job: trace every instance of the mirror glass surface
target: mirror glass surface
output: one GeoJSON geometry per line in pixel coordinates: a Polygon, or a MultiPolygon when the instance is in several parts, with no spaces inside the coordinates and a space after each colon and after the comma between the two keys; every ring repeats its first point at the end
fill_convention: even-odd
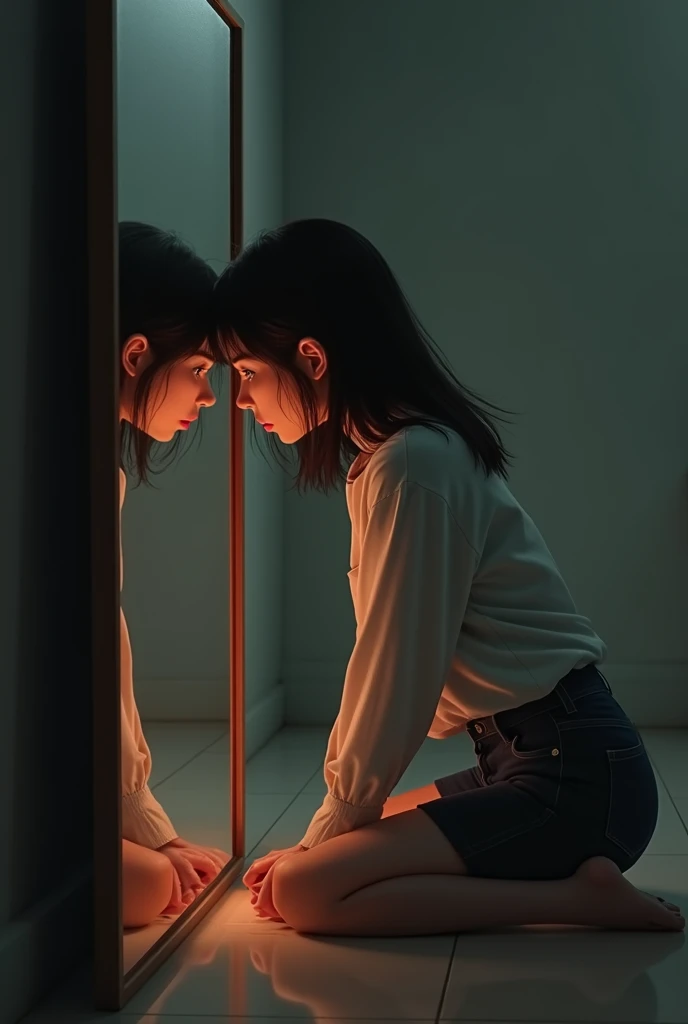
{"type": "MultiPolygon", "coordinates": [[[[174,434],[182,454],[159,473],[160,457],[168,455],[170,443],[158,445],[149,487],[128,473],[120,479],[122,560],[122,654],[123,956],[126,973],[180,915],[159,905],[168,891],[174,901],[176,878],[186,888],[177,865],[196,860],[193,877],[201,893],[210,876],[203,873],[203,857],[212,848],[211,862],[231,859],[229,752],[229,387],[226,368],[211,368],[206,383],[216,395],[214,406],[199,406],[200,420],[174,434]]],[[[218,273],[230,259],[230,28],[206,0],[119,0],[117,7],[117,131],[118,221],[141,222],[177,235],[218,273]]],[[[125,317],[123,287],[119,294],[121,326],[125,317]]]]}

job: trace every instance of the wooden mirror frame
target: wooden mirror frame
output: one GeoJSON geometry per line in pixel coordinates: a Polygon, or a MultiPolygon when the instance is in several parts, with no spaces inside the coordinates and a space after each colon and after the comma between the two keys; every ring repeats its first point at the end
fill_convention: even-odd
{"type": "MultiPolygon", "coordinates": [[[[116,28],[117,0],[95,0],[86,4],[87,156],[88,205],[90,448],[91,584],[91,622],[94,766],[94,1000],[96,1010],[119,1010],[204,917],[241,872],[245,855],[244,621],[244,516],[243,417],[236,405],[239,381],[233,373],[231,381],[230,410],[229,636],[230,650],[229,696],[231,859],[217,878],[169,928],[125,976],[123,969],[121,798],[119,523],[119,425],[118,258],[116,28]]],[[[230,65],[229,97],[230,117],[230,258],[241,250],[243,226],[243,22],[225,0],[206,0],[229,27],[230,65]]]]}

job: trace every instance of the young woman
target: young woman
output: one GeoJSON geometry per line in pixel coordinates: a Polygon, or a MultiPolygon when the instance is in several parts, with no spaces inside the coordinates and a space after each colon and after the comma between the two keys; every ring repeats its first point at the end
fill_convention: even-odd
{"type": "MultiPolygon", "coordinates": [[[[146,483],[156,442],[166,444],[164,463],[176,454],[182,434],[216,400],[207,375],[215,362],[224,360],[208,335],[208,310],[216,273],[177,237],[145,224],[125,221],[119,228],[119,254],[122,454],[133,474],[146,483]]],[[[217,874],[229,857],[221,851],[199,846],[181,839],[148,785],[152,767],[150,752],[143,733],[133,691],[132,653],[125,616],[120,610],[122,750],[123,919],[125,927],[145,926],[162,913],[180,913],[217,874]]],[[[120,515],[126,488],[126,475],[120,467],[120,515]]]]}
{"type": "Polygon", "coordinates": [[[638,732],[614,698],[598,668],[606,647],[575,604],[537,528],[506,486],[508,455],[485,405],[457,381],[418,321],[385,261],[364,237],[343,225],[328,220],[303,220],[264,234],[225,270],[214,289],[214,314],[219,336],[243,382],[237,404],[284,444],[297,446],[299,485],[329,490],[346,476],[346,498],[352,525],[350,581],[357,626],[339,713],[330,736],[324,771],[328,792],[300,844],[258,859],[243,877],[259,915],[283,921],[298,931],[339,935],[417,935],[536,923],[588,925],[614,929],[682,930],[679,908],[636,890],[622,875],[644,852],[656,827],[658,804],[655,776],[638,732]],[[476,766],[402,795],[389,796],[426,736],[441,739],[466,730],[475,744],[476,766]]]}

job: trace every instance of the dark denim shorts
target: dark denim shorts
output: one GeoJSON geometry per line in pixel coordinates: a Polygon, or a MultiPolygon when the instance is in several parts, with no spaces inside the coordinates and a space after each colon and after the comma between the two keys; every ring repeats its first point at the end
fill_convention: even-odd
{"type": "Polygon", "coordinates": [[[570,877],[584,860],[596,855],[611,858],[624,873],[640,858],[652,838],[658,818],[658,791],[653,769],[638,731],[614,698],[608,684],[593,664],[565,676],[550,694],[522,706],[469,722],[466,729],[474,743],[478,766],[435,780],[441,798],[418,805],[429,815],[461,856],[470,875],[490,878],[540,880],[570,877]]]}

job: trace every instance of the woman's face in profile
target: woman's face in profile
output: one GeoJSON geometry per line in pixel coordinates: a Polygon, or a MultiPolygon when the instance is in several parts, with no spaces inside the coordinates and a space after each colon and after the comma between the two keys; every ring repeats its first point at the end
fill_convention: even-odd
{"type": "MultiPolygon", "coordinates": [[[[300,440],[306,432],[305,418],[297,390],[288,374],[281,382],[275,369],[269,364],[249,356],[243,356],[232,363],[239,375],[241,384],[236,404],[241,409],[252,412],[258,424],[270,432],[274,432],[283,444],[293,444],[300,440]]],[[[311,378],[319,408],[319,423],[327,418],[327,398],[326,359],[321,345],[307,339],[300,343],[295,365],[311,378]]]]}
{"type": "Polygon", "coordinates": [[[299,404],[296,400],[289,381],[285,381],[280,389],[278,375],[273,367],[268,364],[255,359],[243,359],[234,364],[240,379],[240,389],[236,404],[239,408],[252,412],[256,421],[263,429],[276,434],[284,444],[295,444],[306,432],[299,413],[299,404]]]}
{"type": "MultiPolygon", "coordinates": [[[[187,429],[198,418],[201,408],[214,406],[216,399],[208,378],[208,374],[213,365],[212,359],[202,350],[197,354],[165,367],[154,379],[150,390],[145,422],[134,424],[158,442],[167,442],[172,440],[178,431],[187,429]]],[[[140,334],[127,339],[122,355],[120,418],[132,422],[135,389],[143,373],[153,362],[153,356],[146,338],[140,334]]]]}

